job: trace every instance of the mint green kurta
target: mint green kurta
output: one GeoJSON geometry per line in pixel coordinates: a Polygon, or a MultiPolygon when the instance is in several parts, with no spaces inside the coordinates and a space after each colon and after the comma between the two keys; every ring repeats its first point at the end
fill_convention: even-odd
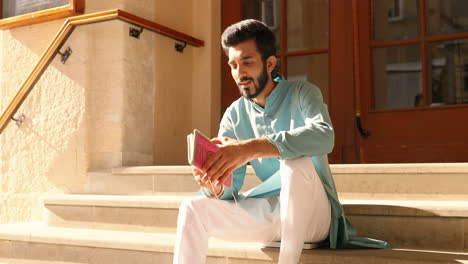
{"type": "MultiPolygon", "coordinates": [[[[235,101],[226,111],[220,125],[219,135],[241,140],[264,137],[277,147],[281,154],[280,158],[263,158],[250,161],[256,175],[263,183],[247,193],[241,194],[239,199],[267,197],[280,194],[281,185],[279,171],[279,159],[291,159],[303,156],[310,156],[323,183],[331,204],[332,221],[330,228],[329,242],[331,248],[358,248],[362,247],[377,248],[384,248],[389,246],[386,242],[360,237],[356,233],[344,215],[343,209],[338,199],[336,189],[328,163],[327,154],[332,151],[334,143],[334,132],[326,105],[324,104],[320,90],[315,86],[307,82],[299,81],[287,81],[278,76],[275,80],[279,83],[267,98],[265,108],[242,97],[235,101]]],[[[234,171],[233,190],[236,197],[244,182],[246,165],[234,171]]],[[[222,199],[232,199],[231,190],[225,190],[222,199]]]]}

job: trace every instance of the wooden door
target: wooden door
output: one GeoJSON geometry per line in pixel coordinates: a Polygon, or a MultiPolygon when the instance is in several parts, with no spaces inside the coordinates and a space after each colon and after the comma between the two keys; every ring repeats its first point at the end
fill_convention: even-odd
{"type": "MultiPolygon", "coordinates": [[[[228,26],[243,19],[253,18],[265,21],[275,34],[277,38],[277,47],[281,73],[288,79],[299,79],[306,80],[318,86],[321,90],[330,111],[335,130],[335,144],[334,151],[329,155],[330,163],[353,163],[358,162],[357,134],[355,129],[354,110],[353,49],[352,2],[348,0],[224,0],[222,10],[222,31],[228,26]]],[[[229,68],[226,63],[228,58],[223,55],[222,62],[223,66],[222,85],[222,112],[239,96],[238,90],[231,77],[229,68]]]]}
{"type": "Polygon", "coordinates": [[[448,0],[355,0],[353,4],[358,34],[356,40],[356,75],[359,79],[357,89],[360,94],[358,108],[362,115],[362,128],[370,134],[359,137],[360,161],[367,163],[448,162],[468,162],[468,1],[448,0]]]}

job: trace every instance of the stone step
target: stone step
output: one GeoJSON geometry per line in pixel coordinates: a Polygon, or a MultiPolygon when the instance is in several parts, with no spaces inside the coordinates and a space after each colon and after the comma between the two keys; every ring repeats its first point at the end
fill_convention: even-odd
{"type": "MultiPolygon", "coordinates": [[[[468,201],[409,201],[387,200],[342,200],[346,214],[360,235],[384,240],[396,247],[435,248],[451,250],[468,251],[468,201]]],[[[148,232],[175,233],[179,204],[187,197],[177,196],[118,196],[96,195],[54,195],[45,198],[44,203],[47,210],[47,221],[50,226],[61,227],[148,232]]]]}
{"type": "MultiPolygon", "coordinates": [[[[137,264],[171,264],[174,240],[174,235],[132,232],[94,230],[80,229],[47,227],[39,223],[28,223],[26,224],[10,224],[0,225],[0,263],[30,263],[39,264],[53,263],[112,264],[137,264]]],[[[358,250],[334,250],[321,248],[323,249],[304,250],[301,257],[301,263],[318,264],[327,263],[331,264],[346,263],[372,264],[376,263],[395,264],[427,264],[468,263],[468,254],[464,252],[451,251],[412,249],[358,250]]],[[[264,249],[257,243],[235,243],[216,240],[211,240],[207,264],[270,264],[277,263],[279,249],[275,248],[264,249]]]]}
{"type": "MultiPolygon", "coordinates": [[[[442,163],[438,164],[360,164],[330,165],[340,198],[347,199],[375,199],[380,200],[384,199],[411,200],[468,200],[468,180],[468,163],[442,163]]],[[[90,182],[87,193],[92,194],[133,195],[192,195],[197,192],[198,188],[191,175],[191,168],[187,166],[149,166],[145,167],[131,167],[117,168],[107,172],[95,172],[89,173],[90,182]]],[[[259,181],[254,175],[253,169],[249,167],[247,173],[245,184],[243,190],[247,190],[257,185],[259,181]]]]}
{"type": "MultiPolygon", "coordinates": [[[[170,195],[174,196],[183,195],[187,196],[196,194],[199,188],[192,175],[192,170],[190,166],[141,166],[139,167],[131,167],[115,168],[109,171],[92,172],[88,173],[89,180],[88,193],[93,194],[126,195],[163,195],[167,196],[170,195]]],[[[247,175],[243,190],[247,190],[261,183],[254,175],[253,169],[250,166],[247,171],[247,175]]]]}
{"type": "Polygon", "coordinates": [[[386,197],[392,199],[401,196],[400,200],[406,199],[419,200],[463,200],[468,201],[468,181],[466,180],[468,176],[468,163],[429,163],[419,164],[416,163],[412,164],[355,164],[331,165],[331,169],[336,183],[337,189],[343,198],[348,197],[358,197],[363,195],[368,199],[387,199],[386,197]]]}

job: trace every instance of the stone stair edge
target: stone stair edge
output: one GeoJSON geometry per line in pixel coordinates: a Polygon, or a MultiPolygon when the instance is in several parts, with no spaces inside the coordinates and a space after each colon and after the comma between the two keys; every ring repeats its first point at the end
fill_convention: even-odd
{"type": "MultiPolygon", "coordinates": [[[[341,202],[347,214],[352,215],[400,216],[415,216],[458,217],[468,217],[468,201],[419,201],[415,200],[411,201],[405,200],[373,200],[343,199],[341,202]]],[[[142,196],[108,195],[93,195],[55,194],[45,196],[43,199],[45,206],[51,206],[55,205],[64,206],[84,206],[107,207],[146,208],[178,209],[181,202],[189,196],[142,196]]]]}
{"type": "MultiPolygon", "coordinates": [[[[23,223],[19,224],[0,224],[0,240],[15,241],[73,246],[91,247],[164,253],[173,253],[174,235],[136,232],[83,229],[69,228],[47,227],[42,223],[23,223]]],[[[361,249],[353,250],[343,249],[339,250],[325,249],[303,250],[303,259],[314,260],[322,259],[331,261],[326,263],[337,263],[344,260],[354,261],[368,259],[375,263],[382,261],[386,263],[402,263],[402,260],[421,263],[450,263],[454,260],[461,261],[468,260],[468,253],[463,251],[454,251],[431,249],[411,249],[397,248],[380,250],[370,249],[365,250],[361,249]]],[[[271,261],[276,259],[278,255],[278,249],[262,249],[259,243],[252,242],[248,243],[239,243],[214,240],[210,240],[209,256],[271,261]]]]}
{"type": "Polygon", "coordinates": [[[380,193],[358,192],[348,192],[338,192],[338,196],[340,200],[390,200],[413,201],[456,201],[454,202],[463,201],[468,201],[468,194],[434,194],[426,194],[402,193],[380,193]]]}
{"type": "MultiPolygon", "coordinates": [[[[105,248],[153,252],[172,253],[175,236],[174,234],[165,234],[138,232],[119,231],[88,229],[53,227],[49,227],[40,222],[35,222],[31,223],[7,224],[0,225],[0,240],[19,241],[33,243],[58,244],[76,246],[105,248]]],[[[270,259],[261,249],[261,244],[253,242],[241,243],[221,241],[222,240],[210,240],[210,246],[209,255],[217,257],[248,258],[268,260],[270,259]]]]}
{"type": "MultiPolygon", "coordinates": [[[[405,164],[331,164],[330,167],[333,174],[402,174],[400,173],[409,174],[438,173],[449,174],[468,174],[468,163],[407,163],[405,164]]],[[[191,166],[185,165],[162,165],[160,166],[139,166],[117,167],[107,171],[103,171],[89,172],[92,173],[106,173],[110,172],[115,175],[142,174],[148,174],[152,175],[159,174],[167,174],[171,175],[184,174],[191,174],[191,166]]],[[[254,170],[251,166],[247,166],[247,174],[254,174],[254,170]]]]}
{"type": "Polygon", "coordinates": [[[120,195],[99,195],[77,194],[54,194],[44,196],[43,199],[44,205],[59,205],[82,206],[114,207],[125,207],[148,208],[171,208],[176,209],[184,199],[191,196],[142,196],[120,195]]]}
{"type": "Polygon", "coordinates": [[[0,225],[0,240],[18,241],[53,244],[62,244],[78,246],[98,247],[116,249],[123,249],[145,251],[172,252],[172,245],[164,245],[159,241],[165,241],[173,236],[166,234],[159,234],[138,232],[116,231],[88,229],[49,227],[41,222],[33,222],[31,223],[5,224],[0,225]],[[121,242],[117,238],[121,236],[121,242]]]}

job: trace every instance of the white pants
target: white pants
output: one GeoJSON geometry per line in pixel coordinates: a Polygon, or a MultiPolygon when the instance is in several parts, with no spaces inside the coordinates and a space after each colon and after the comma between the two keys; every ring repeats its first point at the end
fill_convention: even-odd
{"type": "Polygon", "coordinates": [[[178,218],[176,239],[173,264],[205,264],[208,250],[208,238],[213,237],[230,241],[264,242],[281,240],[281,246],[279,260],[279,264],[291,264],[299,262],[304,242],[319,242],[327,238],[329,231],[331,212],[330,204],[323,186],[312,161],[309,157],[281,161],[280,170],[282,189],[279,197],[277,196],[266,198],[250,198],[239,201],[238,206],[231,202],[221,200],[211,199],[201,196],[188,199],[181,204],[178,218]]]}

